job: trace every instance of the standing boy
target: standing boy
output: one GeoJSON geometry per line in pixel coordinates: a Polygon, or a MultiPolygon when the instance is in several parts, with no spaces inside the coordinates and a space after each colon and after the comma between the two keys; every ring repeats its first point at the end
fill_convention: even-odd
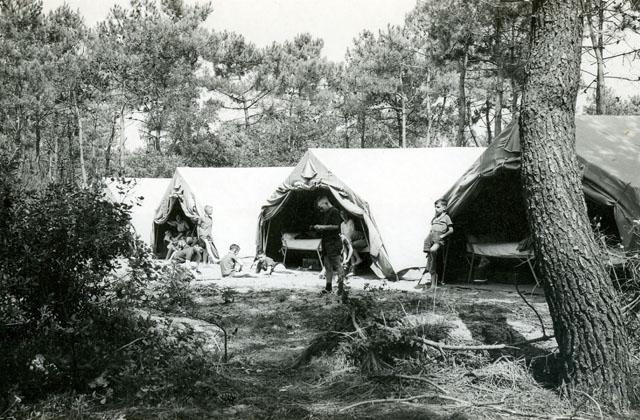
{"type": "Polygon", "coordinates": [[[198,238],[200,239],[200,243],[206,250],[209,257],[209,262],[216,262],[220,257],[217,249],[213,241],[212,234],[212,228],[213,222],[212,217],[213,207],[207,204],[204,208],[205,215],[197,218],[196,218],[198,238]]]}
{"type": "Polygon", "coordinates": [[[436,262],[438,257],[440,256],[441,250],[445,243],[445,238],[453,233],[453,224],[449,216],[446,211],[448,204],[445,199],[440,199],[435,202],[435,215],[431,222],[430,232],[424,242],[423,251],[427,253],[427,264],[424,272],[431,274],[431,287],[436,287],[438,282],[436,262]]]}
{"type": "Polygon", "coordinates": [[[321,236],[321,244],[322,248],[323,262],[326,272],[325,276],[326,280],[326,285],[322,293],[330,293],[332,290],[332,283],[334,272],[338,275],[338,295],[344,295],[344,271],[341,263],[342,243],[340,235],[340,226],[342,219],[338,210],[334,207],[326,196],[321,196],[316,200],[316,205],[321,212],[320,223],[310,227],[320,232],[321,236]]]}

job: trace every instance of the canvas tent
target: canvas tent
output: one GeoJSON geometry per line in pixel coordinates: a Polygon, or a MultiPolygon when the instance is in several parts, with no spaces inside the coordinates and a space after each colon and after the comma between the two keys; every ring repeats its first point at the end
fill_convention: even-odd
{"type": "Polygon", "coordinates": [[[152,243],[152,222],[155,214],[155,210],[164,195],[171,178],[129,178],[123,179],[109,178],[105,180],[106,182],[106,198],[113,202],[125,203],[131,205],[131,223],[134,229],[144,242],[151,246],[152,243]]]}
{"type": "Polygon", "coordinates": [[[165,251],[163,240],[163,235],[167,228],[167,221],[174,219],[176,214],[182,213],[189,219],[204,214],[204,205],[213,206],[213,236],[214,242],[220,253],[224,254],[233,242],[241,247],[241,256],[253,255],[255,248],[256,217],[259,213],[261,205],[273,190],[291,171],[292,167],[234,168],[193,168],[179,167],[176,171],[158,205],[153,220],[154,251],[159,255],[163,255],[165,251]]]}
{"type": "Polygon", "coordinates": [[[300,216],[287,211],[288,207],[296,203],[313,212],[313,198],[322,193],[327,194],[334,203],[346,210],[361,222],[368,237],[373,270],[380,276],[394,279],[406,269],[424,266],[423,242],[430,222],[434,214],[434,204],[484,150],[480,148],[419,148],[415,149],[309,149],[294,169],[263,206],[260,214],[257,250],[274,250],[273,243],[278,244],[291,216],[300,216]],[[287,216],[287,220],[280,220],[283,214],[287,216]]]}
{"type": "MultiPolygon", "coordinates": [[[[624,247],[636,248],[640,247],[640,230],[637,222],[640,218],[640,116],[588,116],[576,116],[576,151],[578,159],[583,168],[583,187],[590,211],[611,220],[609,224],[615,227],[624,247]]],[[[456,220],[470,230],[479,229],[483,235],[511,235],[511,238],[498,238],[498,240],[518,240],[527,235],[525,208],[519,181],[520,159],[521,152],[518,126],[513,122],[502,132],[445,196],[449,201],[449,212],[456,225],[456,220]]]]}

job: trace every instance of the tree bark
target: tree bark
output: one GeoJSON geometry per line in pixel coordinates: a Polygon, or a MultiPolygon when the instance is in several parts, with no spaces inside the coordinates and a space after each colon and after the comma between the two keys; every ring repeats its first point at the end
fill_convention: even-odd
{"type": "Polygon", "coordinates": [[[580,392],[586,393],[602,404],[620,413],[628,408],[627,384],[629,369],[628,341],[617,296],[602,262],[589,223],[581,182],[581,173],[575,152],[575,110],[580,71],[580,54],[583,26],[579,0],[534,0],[530,49],[520,117],[522,148],[522,175],[527,205],[528,221],[533,236],[547,302],[549,306],[560,354],[561,376],[570,395],[578,396],[580,392]]]}
{"type": "Polygon", "coordinates": [[[457,146],[461,147],[465,145],[465,141],[464,134],[467,123],[466,106],[466,96],[465,85],[468,56],[468,48],[465,46],[463,57],[459,60],[459,75],[458,98],[458,126],[456,142],[457,146]]]}

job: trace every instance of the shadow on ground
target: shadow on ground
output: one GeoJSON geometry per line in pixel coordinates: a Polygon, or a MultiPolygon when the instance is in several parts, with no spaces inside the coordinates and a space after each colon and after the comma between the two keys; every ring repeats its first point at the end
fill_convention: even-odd
{"type": "Polygon", "coordinates": [[[522,344],[528,340],[507,323],[507,316],[511,311],[506,308],[497,305],[484,303],[465,305],[458,308],[458,315],[471,332],[473,339],[486,344],[504,344],[518,346],[517,350],[512,348],[489,351],[490,358],[494,361],[504,357],[519,359],[524,358],[527,366],[530,370],[535,380],[544,387],[553,388],[559,386],[559,372],[555,353],[543,348],[528,343],[522,344]]]}

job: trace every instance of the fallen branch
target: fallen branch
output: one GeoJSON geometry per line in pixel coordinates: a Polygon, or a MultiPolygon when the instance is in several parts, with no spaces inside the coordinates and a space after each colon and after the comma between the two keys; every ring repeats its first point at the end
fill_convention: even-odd
{"type": "Polygon", "coordinates": [[[495,350],[505,349],[509,348],[514,349],[519,349],[515,347],[504,344],[486,345],[461,346],[463,345],[449,345],[444,343],[432,341],[421,337],[412,337],[411,339],[415,341],[435,348],[441,351],[443,350],[464,351],[472,351],[495,350]]]}
{"type": "Polygon", "coordinates": [[[436,397],[436,395],[429,393],[431,394],[423,394],[415,396],[403,398],[387,399],[377,399],[358,402],[342,408],[337,411],[341,412],[349,410],[362,405],[381,403],[394,403],[410,401],[419,399],[430,398],[436,397]]]}
{"type": "Polygon", "coordinates": [[[122,346],[113,352],[116,353],[144,339],[147,336],[145,336],[134,339],[133,341],[132,341],[122,346]]]}
{"type": "Polygon", "coordinates": [[[442,352],[442,350],[463,351],[476,351],[489,350],[512,349],[519,349],[519,346],[550,340],[556,337],[553,335],[547,335],[528,340],[523,341],[509,345],[505,344],[483,345],[474,345],[470,346],[456,345],[449,345],[444,343],[432,341],[421,337],[412,337],[411,339],[417,342],[436,348],[442,352]]]}

